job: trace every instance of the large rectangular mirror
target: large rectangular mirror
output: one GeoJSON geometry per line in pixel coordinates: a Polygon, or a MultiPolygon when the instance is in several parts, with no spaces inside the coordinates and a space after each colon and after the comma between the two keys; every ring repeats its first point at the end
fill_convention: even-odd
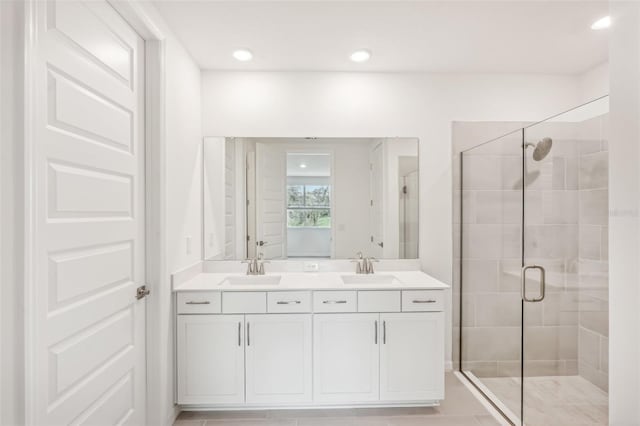
{"type": "Polygon", "coordinates": [[[419,201],[418,138],[263,138],[205,137],[203,152],[204,169],[203,190],[204,222],[203,251],[205,260],[238,260],[263,254],[266,259],[342,259],[354,257],[357,252],[383,259],[414,259],[418,257],[418,211],[419,201]]]}

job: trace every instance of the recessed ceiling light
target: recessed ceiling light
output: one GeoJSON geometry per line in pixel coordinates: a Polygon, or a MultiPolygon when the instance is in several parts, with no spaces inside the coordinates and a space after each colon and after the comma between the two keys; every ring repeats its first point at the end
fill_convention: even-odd
{"type": "Polygon", "coordinates": [[[369,60],[371,56],[371,52],[368,50],[364,49],[360,49],[355,51],[351,54],[350,59],[354,62],[359,62],[357,63],[365,62],[369,60]]]}
{"type": "Polygon", "coordinates": [[[253,55],[251,51],[247,49],[238,49],[233,52],[233,56],[236,60],[244,62],[249,61],[253,58],[253,55]]]}
{"type": "Polygon", "coordinates": [[[301,163],[299,166],[299,167],[304,169],[305,168],[308,166],[304,163],[301,163]]]}
{"type": "Polygon", "coordinates": [[[611,25],[611,18],[610,16],[606,16],[596,21],[592,24],[591,29],[595,30],[599,30],[609,28],[611,25]]]}

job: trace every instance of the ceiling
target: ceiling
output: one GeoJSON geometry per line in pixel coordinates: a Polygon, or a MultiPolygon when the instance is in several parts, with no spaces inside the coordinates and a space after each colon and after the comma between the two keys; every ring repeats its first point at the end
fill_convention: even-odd
{"type": "Polygon", "coordinates": [[[331,156],[328,154],[314,154],[292,153],[287,153],[287,176],[303,176],[326,177],[331,175],[331,156]]]}
{"type": "Polygon", "coordinates": [[[592,31],[589,26],[596,20],[608,14],[608,3],[599,1],[477,1],[273,1],[157,0],[155,4],[169,26],[202,68],[216,70],[443,72],[517,73],[582,73],[607,60],[608,30],[592,31]],[[357,64],[349,60],[350,53],[359,48],[368,48],[373,54],[369,62],[357,64]],[[236,61],[230,54],[237,48],[248,48],[254,52],[254,60],[246,63],[236,61]]]}

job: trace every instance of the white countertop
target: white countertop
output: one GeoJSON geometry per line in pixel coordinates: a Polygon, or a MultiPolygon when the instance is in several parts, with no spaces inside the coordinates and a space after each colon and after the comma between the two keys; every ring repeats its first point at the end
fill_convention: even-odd
{"type": "Polygon", "coordinates": [[[173,287],[173,291],[262,291],[311,290],[352,290],[427,289],[444,290],[450,286],[420,271],[381,271],[375,275],[393,275],[396,279],[392,284],[344,284],[340,276],[355,275],[357,274],[345,272],[313,272],[309,273],[301,272],[276,272],[266,274],[270,276],[281,276],[280,283],[272,285],[264,284],[230,284],[224,280],[233,275],[239,277],[246,275],[239,273],[200,273],[189,279],[173,287]]]}

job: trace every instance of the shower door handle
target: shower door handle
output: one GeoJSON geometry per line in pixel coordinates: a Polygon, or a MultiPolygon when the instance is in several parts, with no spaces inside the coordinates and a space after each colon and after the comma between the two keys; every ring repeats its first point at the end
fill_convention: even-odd
{"type": "Polygon", "coordinates": [[[540,302],[545,299],[546,279],[546,273],[544,267],[537,265],[529,265],[523,267],[521,273],[521,292],[522,300],[526,302],[540,302]],[[531,269],[536,269],[540,271],[540,292],[539,297],[535,298],[527,298],[526,293],[526,272],[531,269]]]}

